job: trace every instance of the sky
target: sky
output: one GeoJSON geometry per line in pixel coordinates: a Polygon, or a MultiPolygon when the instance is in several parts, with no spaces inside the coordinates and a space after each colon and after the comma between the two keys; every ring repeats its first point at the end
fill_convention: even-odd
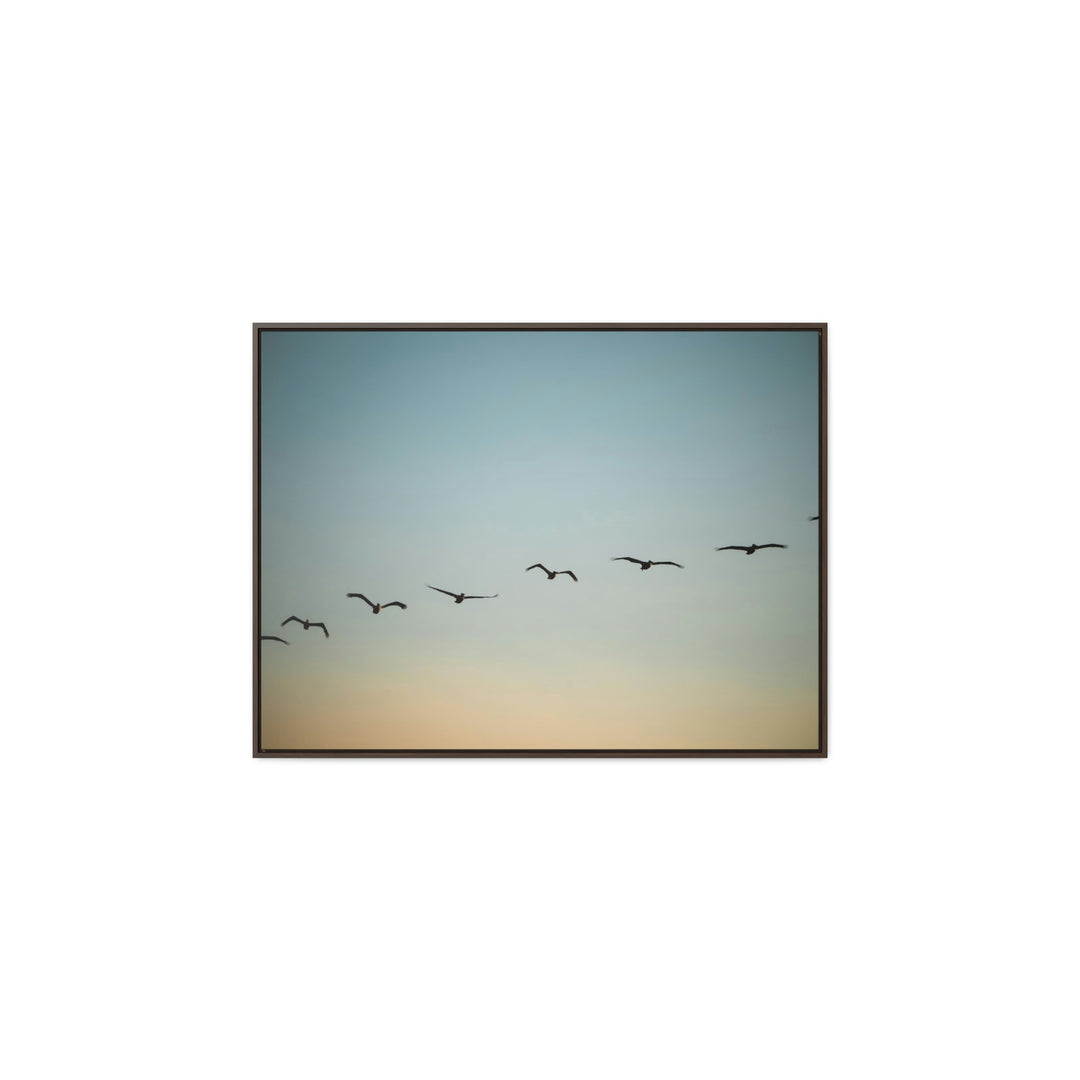
{"type": "Polygon", "coordinates": [[[816,331],[311,331],[261,332],[261,631],[290,641],[261,643],[262,747],[276,749],[814,749],[818,730],[818,526],[807,519],[818,512],[818,336],[816,331]],[[409,605],[378,614],[346,592],[409,605]],[[326,622],[331,638],[293,623],[279,626],[290,615],[326,622]],[[457,603],[425,586],[499,597],[457,603]],[[749,556],[718,545],[787,543],[749,556]],[[682,562],[643,570],[615,556],[682,562]],[[532,563],[577,573],[548,580],[532,563]]]}

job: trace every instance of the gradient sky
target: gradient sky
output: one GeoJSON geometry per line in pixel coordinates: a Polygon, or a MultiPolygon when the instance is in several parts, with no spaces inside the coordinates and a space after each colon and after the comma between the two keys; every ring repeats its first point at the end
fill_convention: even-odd
{"type": "Polygon", "coordinates": [[[262,634],[279,634],[292,644],[262,643],[262,736],[265,749],[798,749],[818,746],[818,531],[806,518],[818,509],[818,334],[814,331],[324,331],[262,331],[262,634]],[[717,545],[786,542],[787,551],[715,552],[717,545]],[[292,614],[326,622],[331,638],[280,622],[292,614]],[[409,605],[376,615],[346,592],[409,605]],[[424,586],[500,596],[457,604],[424,586]],[[578,573],[579,583],[524,570],[537,562],[578,573]],[[642,572],[622,555],[684,563],[642,572]]]}

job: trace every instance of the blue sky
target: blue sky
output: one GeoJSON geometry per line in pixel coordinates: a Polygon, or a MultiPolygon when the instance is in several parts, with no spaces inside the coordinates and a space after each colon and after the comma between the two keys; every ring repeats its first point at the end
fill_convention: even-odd
{"type": "Polygon", "coordinates": [[[814,746],[817,726],[817,527],[806,520],[818,507],[818,334],[805,331],[263,331],[262,341],[262,632],[283,634],[291,645],[263,645],[263,732],[266,747],[638,747],[814,746]],[[327,621],[331,639],[277,625],[289,614],[327,621]],[[375,615],[344,593],[360,591],[376,601],[403,600],[410,608],[375,615]],[[501,595],[460,605],[424,587],[428,584],[455,591],[501,595]],[[523,570],[536,561],[578,573],[580,583],[523,570]],[[750,556],[713,548],[752,542],[790,545],[750,556]],[[620,555],[679,561],[686,570],[610,561],[620,555]]]}

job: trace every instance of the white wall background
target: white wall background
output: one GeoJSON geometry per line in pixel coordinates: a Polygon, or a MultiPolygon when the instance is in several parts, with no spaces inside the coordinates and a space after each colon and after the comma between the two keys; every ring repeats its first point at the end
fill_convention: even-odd
{"type": "Polygon", "coordinates": [[[1075,782],[1077,270],[1076,70],[1068,4],[575,3],[26,5],[6,15],[2,432],[6,505],[2,789],[5,842],[5,1072],[13,1077],[792,1078],[1075,1076],[1075,782]],[[831,758],[822,760],[252,760],[249,755],[250,322],[345,320],[829,320],[831,352],[831,758]]]}

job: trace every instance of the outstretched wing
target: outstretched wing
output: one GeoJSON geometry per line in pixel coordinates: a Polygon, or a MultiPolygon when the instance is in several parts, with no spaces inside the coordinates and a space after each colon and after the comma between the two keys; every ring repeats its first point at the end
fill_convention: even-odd
{"type": "Polygon", "coordinates": [[[259,640],[270,640],[277,641],[283,643],[287,645],[289,644],[286,640],[281,638],[277,636],[269,635],[262,635],[259,640]]]}
{"type": "Polygon", "coordinates": [[[397,606],[404,610],[408,607],[405,603],[395,601],[381,605],[384,609],[392,606],[397,606]]]}
{"type": "Polygon", "coordinates": [[[526,573],[527,572],[532,569],[536,568],[540,568],[546,573],[551,573],[548,569],[541,564],[534,564],[526,569],[526,573]]]}
{"type": "Polygon", "coordinates": [[[613,557],[611,561],[630,561],[635,563],[639,565],[644,565],[644,561],[631,557],[613,557]]]}
{"type": "Polygon", "coordinates": [[[326,627],[325,623],[319,622],[311,622],[309,625],[312,627],[319,627],[323,629],[324,633],[327,638],[330,636],[326,627]]]}
{"type": "Polygon", "coordinates": [[[817,521],[819,520],[819,516],[813,516],[808,518],[808,521],[817,521]]]}
{"type": "Polygon", "coordinates": [[[565,571],[555,572],[558,574],[564,574],[568,575],[576,582],[579,580],[572,570],[567,570],[565,571]]]}
{"type": "Polygon", "coordinates": [[[788,546],[785,544],[768,543],[768,544],[757,545],[758,549],[769,548],[785,548],[788,546]]]}
{"type": "Polygon", "coordinates": [[[295,616],[291,616],[284,620],[281,625],[284,626],[291,621],[295,621],[302,624],[304,622],[295,616]]]}
{"type": "Polygon", "coordinates": [[[677,562],[669,561],[655,561],[652,565],[670,565],[675,566],[679,568],[684,568],[683,564],[678,564],[677,562]]]}
{"type": "Polygon", "coordinates": [[[495,598],[500,594],[491,594],[489,595],[468,595],[464,596],[464,599],[481,598],[495,598]]]}
{"type": "Polygon", "coordinates": [[[363,600],[374,610],[375,606],[365,595],[357,593],[358,594],[347,594],[347,598],[359,598],[363,600]]]}
{"type": "Polygon", "coordinates": [[[426,587],[455,598],[458,594],[427,585],[426,587]]]}
{"type": "Polygon", "coordinates": [[[748,546],[730,545],[714,549],[718,551],[727,550],[738,550],[746,552],[750,550],[748,546]]]}

